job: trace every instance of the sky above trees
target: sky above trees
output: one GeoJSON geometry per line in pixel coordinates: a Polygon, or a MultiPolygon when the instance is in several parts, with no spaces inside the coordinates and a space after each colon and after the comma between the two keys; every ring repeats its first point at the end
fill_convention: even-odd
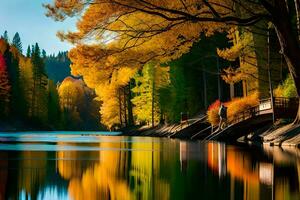
{"type": "Polygon", "coordinates": [[[51,2],[51,0],[36,0],[32,1],[24,0],[7,0],[1,1],[0,12],[0,20],[1,24],[0,29],[0,35],[2,35],[5,30],[7,30],[11,41],[15,32],[19,32],[23,45],[23,49],[26,49],[28,45],[37,42],[40,44],[41,48],[45,49],[47,53],[56,53],[59,51],[64,51],[70,49],[71,45],[66,42],[61,42],[56,36],[56,32],[60,30],[72,30],[74,27],[76,19],[69,19],[62,23],[60,22],[56,22],[49,18],[45,16],[46,9],[41,4],[51,2]]]}

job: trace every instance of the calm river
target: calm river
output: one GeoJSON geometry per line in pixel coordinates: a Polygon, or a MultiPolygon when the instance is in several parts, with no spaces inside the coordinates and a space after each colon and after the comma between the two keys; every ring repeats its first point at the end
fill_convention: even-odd
{"type": "Polygon", "coordinates": [[[71,199],[78,200],[111,199],[122,200],[133,199],[150,200],[179,199],[251,199],[255,200],[262,199],[300,199],[300,151],[296,149],[264,148],[225,145],[221,143],[210,143],[183,141],[171,139],[146,138],[138,137],[103,136],[99,133],[63,132],[50,133],[44,132],[35,132],[33,133],[0,133],[0,199],[41,199],[58,200],[71,199]]]}

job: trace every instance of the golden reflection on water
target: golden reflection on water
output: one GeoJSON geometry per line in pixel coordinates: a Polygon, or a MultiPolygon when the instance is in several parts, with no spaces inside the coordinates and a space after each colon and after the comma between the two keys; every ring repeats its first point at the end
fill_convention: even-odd
{"type": "MultiPolygon", "coordinates": [[[[156,200],[179,199],[242,199],[246,200],[273,199],[300,199],[300,175],[300,167],[299,150],[266,147],[262,150],[258,148],[246,148],[218,143],[207,143],[170,140],[163,140],[148,138],[134,138],[127,139],[116,137],[102,137],[102,141],[89,144],[80,144],[99,148],[99,150],[83,151],[56,151],[52,152],[38,151],[0,152],[0,199],[38,199],[50,195],[49,200],[56,195],[66,196],[70,199],[79,200],[101,199],[124,200],[146,200],[151,199],[156,200]],[[51,195],[47,193],[50,187],[51,195]]],[[[58,142],[58,146],[70,145],[70,143],[58,142]]]]}
{"type": "Polygon", "coordinates": [[[282,148],[276,147],[265,147],[264,152],[270,157],[267,159],[259,152],[256,153],[244,151],[237,147],[231,146],[223,146],[219,143],[208,143],[207,146],[208,151],[207,162],[208,165],[211,170],[221,176],[220,171],[227,169],[227,175],[230,176],[230,189],[231,193],[230,195],[231,199],[234,199],[234,188],[237,183],[243,185],[243,199],[247,200],[270,199],[276,199],[280,200],[285,199],[300,199],[300,161],[299,157],[293,154],[292,158],[288,151],[284,151],[282,148]]]}
{"type": "MultiPolygon", "coordinates": [[[[57,164],[60,175],[69,181],[68,191],[71,198],[75,200],[100,199],[110,199],[115,200],[120,199],[124,200],[135,199],[169,199],[169,187],[166,182],[157,178],[158,176],[160,164],[160,152],[159,143],[148,142],[144,143],[137,142],[127,143],[121,142],[117,139],[112,142],[110,138],[110,142],[103,142],[99,144],[99,148],[110,149],[127,149],[129,148],[137,150],[129,153],[129,151],[124,151],[108,150],[96,152],[91,152],[91,154],[98,154],[99,159],[100,160],[85,168],[80,160],[76,160],[77,156],[84,156],[75,152],[66,152],[62,151],[57,153],[58,159],[57,164]],[[64,158],[72,158],[71,161],[64,158]]],[[[86,155],[94,157],[96,155],[86,155]]]]}

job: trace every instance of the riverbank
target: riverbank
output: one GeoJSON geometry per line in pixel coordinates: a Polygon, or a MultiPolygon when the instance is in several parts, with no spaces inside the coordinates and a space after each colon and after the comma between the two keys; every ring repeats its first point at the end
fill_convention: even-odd
{"type": "MultiPolygon", "coordinates": [[[[267,124],[265,126],[261,127],[245,136],[241,137],[237,142],[250,142],[255,143],[266,146],[292,147],[300,147],[300,125],[297,126],[284,123],[279,123],[275,125],[267,124]]],[[[122,130],[122,135],[127,136],[135,136],[158,137],[164,137],[184,139],[191,140],[200,140],[211,134],[211,129],[207,123],[200,129],[196,130],[199,126],[199,125],[195,128],[190,128],[196,121],[188,125],[186,124],[180,125],[181,124],[160,125],[153,127],[149,127],[145,126],[126,130],[122,130]]],[[[206,123],[202,121],[201,123],[206,123]]]]}
{"type": "MultiPolygon", "coordinates": [[[[186,121],[182,123],[166,124],[160,124],[154,127],[147,126],[135,127],[127,129],[122,129],[122,135],[127,136],[134,136],[163,137],[174,138],[192,140],[194,136],[198,134],[199,130],[201,131],[206,130],[205,134],[209,134],[210,132],[209,126],[210,126],[206,119],[206,115],[199,115],[186,121]]],[[[199,139],[203,139],[204,137],[200,138],[196,138],[199,139]]]]}

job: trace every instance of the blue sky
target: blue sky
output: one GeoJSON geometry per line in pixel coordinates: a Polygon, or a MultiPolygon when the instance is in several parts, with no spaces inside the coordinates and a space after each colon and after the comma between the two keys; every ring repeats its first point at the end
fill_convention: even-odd
{"type": "Polygon", "coordinates": [[[45,14],[46,11],[42,4],[52,2],[52,0],[1,0],[0,13],[0,35],[3,35],[4,30],[7,30],[11,41],[15,32],[19,32],[23,45],[23,54],[29,45],[38,42],[41,48],[46,50],[47,54],[57,53],[58,51],[62,51],[69,50],[72,46],[66,42],[61,42],[56,36],[56,32],[59,30],[75,30],[76,18],[68,19],[63,22],[56,22],[50,18],[46,17],[45,14]]]}

